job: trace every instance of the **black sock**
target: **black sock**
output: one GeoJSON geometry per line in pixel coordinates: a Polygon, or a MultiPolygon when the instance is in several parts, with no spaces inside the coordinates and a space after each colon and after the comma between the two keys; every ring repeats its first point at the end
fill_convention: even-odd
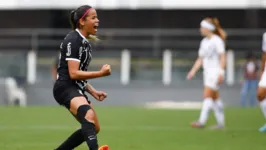
{"type": "Polygon", "coordinates": [[[98,150],[98,142],[96,132],[95,126],[94,124],[87,121],[83,121],[82,123],[82,127],[81,128],[84,139],[86,142],[90,150],[98,150]]]}
{"type": "Polygon", "coordinates": [[[56,149],[54,150],[72,150],[76,147],[83,143],[84,141],[83,135],[81,129],[80,129],[76,131],[65,141],[56,149]]]}

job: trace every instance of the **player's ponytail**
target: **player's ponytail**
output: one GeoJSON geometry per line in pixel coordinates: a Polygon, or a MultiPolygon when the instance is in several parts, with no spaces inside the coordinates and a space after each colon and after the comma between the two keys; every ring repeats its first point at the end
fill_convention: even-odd
{"type": "Polygon", "coordinates": [[[226,35],[227,37],[226,33],[221,26],[219,21],[218,18],[212,18],[212,22],[215,26],[215,31],[213,32],[225,41],[226,39],[226,35]]]}
{"type": "Polygon", "coordinates": [[[77,23],[75,19],[75,10],[73,10],[72,12],[71,10],[70,17],[70,23],[72,27],[73,31],[74,30],[77,28],[77,23]]]}
{"type": "Polygon", "coordinates": [[[88,39],[94,42],[99,42],[100,40],[97,36],[93,35],[89,35],[88,39]]]}

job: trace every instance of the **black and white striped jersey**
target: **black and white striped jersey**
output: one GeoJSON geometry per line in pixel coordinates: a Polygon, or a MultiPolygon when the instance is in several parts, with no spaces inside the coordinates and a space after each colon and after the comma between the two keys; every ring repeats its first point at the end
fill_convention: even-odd
{"type": "Polygon", "coordinates": [[[68,60],[71,60],[80,62],[79,70],[86,71],[87,71],[88,66],[90,63],[92,56],[91,57],[92,48],[88,40],[80,33],[78,29],[72,31],[67,35],[62,43],[61,42],[60,49],[59,62],[57,71],[58,73],[58,77],[57,75],[58,80],[62,80],[69,81],[77,85],[82,89],[83,89],[87,82],[86,80],[72,80],[70,77],[68,69],[68,60]]]}

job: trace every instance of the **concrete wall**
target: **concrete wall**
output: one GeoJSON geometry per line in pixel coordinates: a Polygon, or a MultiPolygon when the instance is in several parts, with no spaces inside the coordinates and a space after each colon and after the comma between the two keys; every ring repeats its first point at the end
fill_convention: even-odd
{"type": "MultiPolygon", "coordinates": [[[[91,82],[97,89],[102,90],[108,93],[108,98],[103,102],[98,102],[95,100],[91,101],[96,105],[114,105],[127,106],[136,105],[141,106],[148,102],[152,102],[165,100],[178,101],[178,102],[185,101],[202,101],[202,83],[199,81],[186,82],[173,85],[166,87],[160,83],[150,82],[146,82],[144,81],[140,83],[135,82],[127,86],[123,86],[119,84],[114,83],[110,83],[102,81],[91,82]]],[[[43,82],[45,83],[38,83],[34,85],[30,86],[26,86],[26,90],[28,97],[28,105],[57,105],[53,97],[52,91],[53,87],[53,83],[43,82]]],[[[240,86],[236,86],[230,87],[222,86],[221,91],[221,95],[226,105],[231,105],[235,106],[239,105],[240,91],[240,86]]],[[[0,93],[1,95],[0,100],[0,104],[4,104],[4,100],[2,95],[4,95],[3,86],[0,86],[0,93]]]]}

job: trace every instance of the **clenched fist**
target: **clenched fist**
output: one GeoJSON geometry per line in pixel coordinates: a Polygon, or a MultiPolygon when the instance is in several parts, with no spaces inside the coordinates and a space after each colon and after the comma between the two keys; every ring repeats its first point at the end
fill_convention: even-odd
{"type": "Polygon", "coordinates": [[[103,76],[107,76],[111,74],[111,66],[107,64],[106,64],[104,65],[103,65],[100,71],[102,75],[103,76]]]}

